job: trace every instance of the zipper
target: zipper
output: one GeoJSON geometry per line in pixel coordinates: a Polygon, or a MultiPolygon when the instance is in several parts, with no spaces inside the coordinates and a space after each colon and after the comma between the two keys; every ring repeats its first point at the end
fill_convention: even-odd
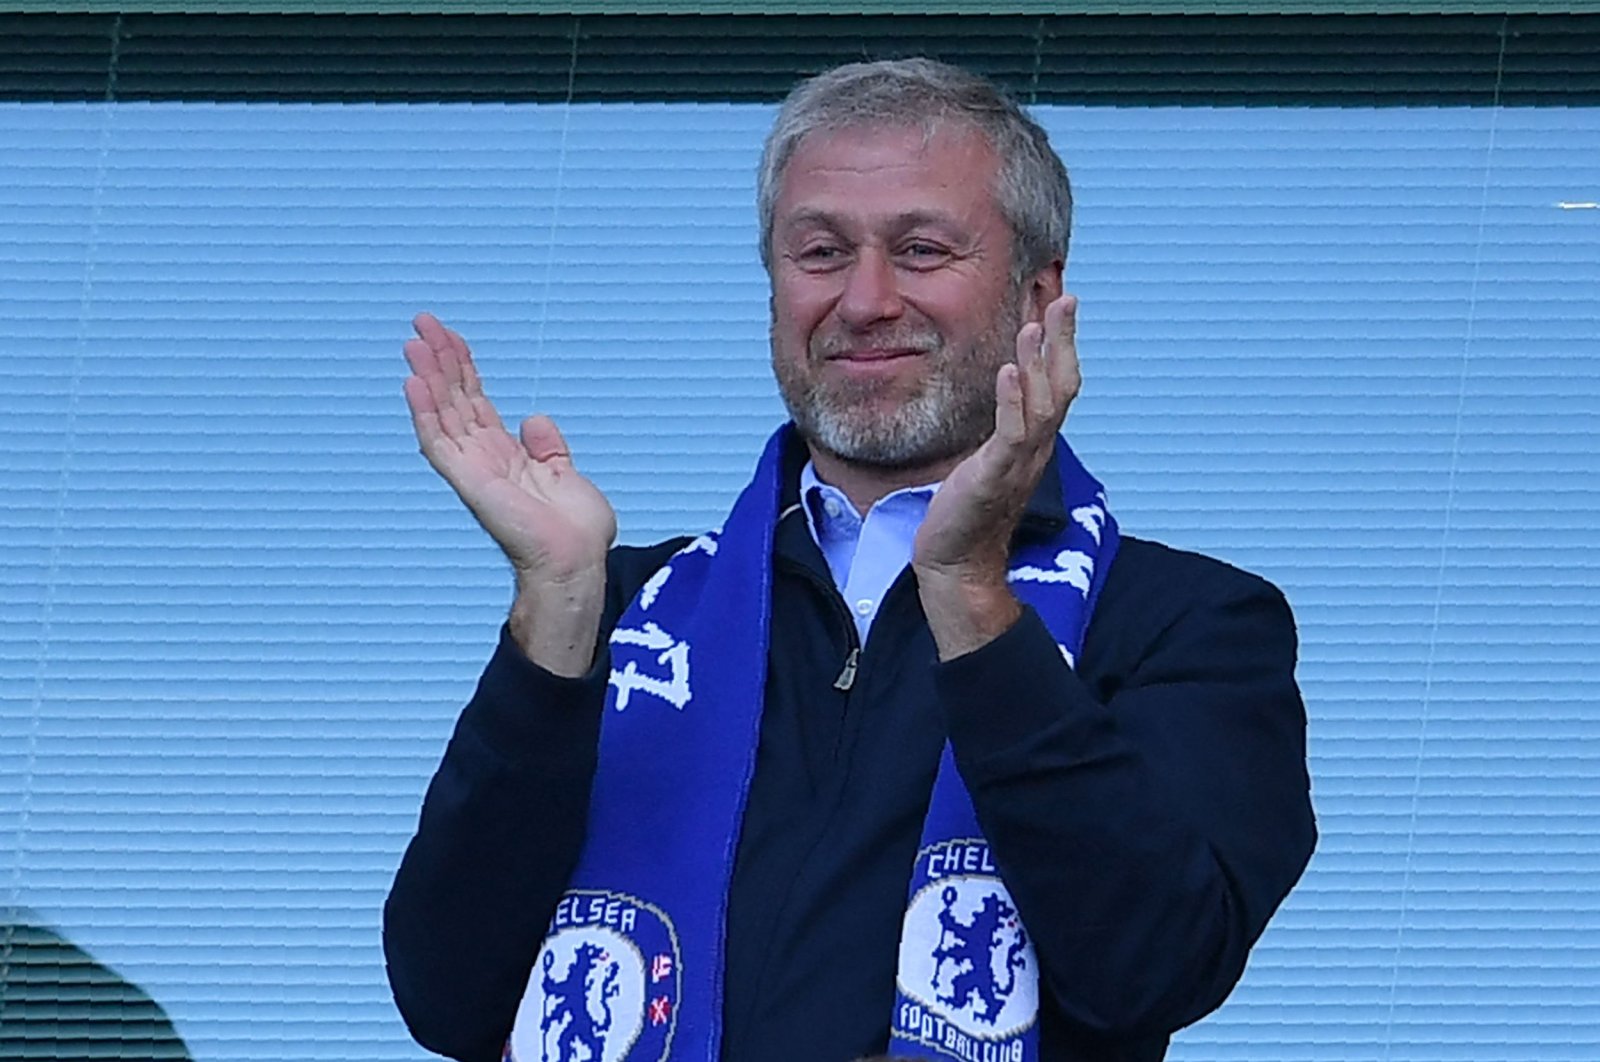
{"type": "Polygon", "coordinates": [[[790,565],[817,588],[830,603],[844,630],[851,648],[845,659],[842,670],[832,686],[837,690],[848,693],[852,688],[858,671],[861,650],[854,620],[838,589],[829,578],[826,582],[808,566],[790,561],[790,565]]]}
{"type": "Polygon", "coordinates": [[[851,649],[844,663],[843,669],[834,684],[834,689],[848,692],[852,687],[857,673],[860,651],[859,646],[851,649]]]}

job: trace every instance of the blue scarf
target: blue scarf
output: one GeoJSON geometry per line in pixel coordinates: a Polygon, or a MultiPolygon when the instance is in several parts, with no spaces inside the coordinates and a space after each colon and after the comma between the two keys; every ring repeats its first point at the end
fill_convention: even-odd
{"type": "MultiPolygon", "coordinates": [[[[773,536],[780,509],[782,452],[793,428],[775,433],[721,530],[705,533],[678,552],[640,589],[610,636],[611,669],[584,851],[537,956],[505,1056],[521,1062],[717,1062],[720,1052],[726,910],[741,817],[753,772],[768,659],[773,536]]],[[[1037,1059],[1038,964],[1016,909],[996,871],[946,742],[913,874],[899,957],[892,1054],[966,1062],[1032,1062],[1037,1059]]],[[[1054,540],[1017,551],[1009,577],[1016,595],[1037,611],[1072,663],[1118,540],[1100,487],[1059,439],[1056,465],[1071,520],[1054,540]]]]}

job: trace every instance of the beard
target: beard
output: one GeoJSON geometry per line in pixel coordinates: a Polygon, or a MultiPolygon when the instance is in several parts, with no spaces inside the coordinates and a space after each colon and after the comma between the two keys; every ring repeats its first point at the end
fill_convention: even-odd
{"type": "Polygon", "coordinates": [[[952,348],[933,323],[900,322],[875,332],[814,331],[803,359],[782,356],[773,337],[772,361],[781,396],[802,437],[824,451],[849,462],[885,469],[917,468],[965,456],[978,448],[995,429],[996,372],[1015,357],[1015,336],[1023,321],[1020,291],[993,315],[988,327],[968,344],[952,348]],[[819,370],[829,358],[863,347],[918,350],[927,370],[907,391],[904,382],[891,379],[826,379],[819,370]]]}

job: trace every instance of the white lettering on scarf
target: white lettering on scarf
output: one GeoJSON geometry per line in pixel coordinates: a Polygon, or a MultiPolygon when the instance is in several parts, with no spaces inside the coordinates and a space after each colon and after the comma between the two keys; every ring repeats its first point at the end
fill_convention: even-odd
{"type": "Polygon", "coordinates": [[[1067,549],[1058,553],[1054,559],[1056,569],[1025,565],[1011,570],[1008,574],[1008,582],[1061,583],[1070,584],[1087,597],[1091,586],[1094,564],[1094,559],[1088,554],[1078,550],[1067,549]]]}
{"type": "MultiPolygon", "coordinates": [[[[639,593],[639,605],[642,610],[647,610],[652,606],[673,573],[671,562],[660,569],[644,584],[639,593]]],[[[711,531],[699,536],[674,555],[673,560],[698,552],[704,553],[708,556],[715,556],[718,548],[716,537],[719,531],[711,531]]]]}
{"type": "Polygon", "coordinates": [[[1089,533],[1097,545],[1101,544],[1102,529],[1107,517],[1107,512],[1101,505],[1092,504],[1078,507],[1071,511],[1071,518],[1089,533]]]}
{"type": "MultiPolygon", "coordinates": [[[[676,638],[652,620],[637,628],[616,628],[610,639],[611,645],[636,647],[657,653],[655,660],[670,669],[666,677],[641,673],[636,662],[630,660],[620,669],[612,668],[608,681],[617,689],[615,709],[620,712],[627,708],[634,693],[648,694],[662,699],[680,711],[686,707],[692,696],[689,680],[689,643],[676,638]]],[[[673,575],[673,563],[698,552],[714,557],[718,550],[719,529],[698,536],[680,550],[640,588],[638,602],[641,611],[650,610],[673,575]]]]}
{"type": "Polygon", "coordinates": [[[645,622],[641,628],[618,628],[613,631],[610,641],[613,646],[633,646],[656,652],[656,662],[669,668],[669,677],[652,676],[639,671],[636,661],[629,660],[622,669],[611,669],[609,681],[617,690],[616,711],[624,711],[628,706],[633,693],[650,694],[663,700],[682,711],[692,697],[689,681],[689,644],[675,638],[654,622],[645,622]]]}

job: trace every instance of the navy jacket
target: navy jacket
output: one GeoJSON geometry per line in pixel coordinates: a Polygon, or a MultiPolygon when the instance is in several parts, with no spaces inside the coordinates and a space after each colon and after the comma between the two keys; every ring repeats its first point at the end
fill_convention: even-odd
{"type": "MultiPolygon", "coordinates": [[[[947,736],[993,852],[1039,955],[1041,1048],[1048,1062],[1157,1062],[1172,1032],[1218,1007],[1240,977],[1250,948],[1308,861],[1316,838],[1305,761],[1305,715],[1294,679],[1296,634],[1287,603],[1271,584],[1219,562],[1127,536],[1108,574],[1075,672],[1031,609],[1009,632],[974,653],[940,664],[908,570],[886,595],[847,691],[837,687],[858,635],[800,512],[787,506],[775,540],[774,610],[765,714],[729,898],[723,1056],[724,1062],[843,1062],[886,1049],[901,915],[939,753],[947,736]]],[[[467,1062],[499,1060],[543,934],[581,848],[609,660],[603,650],[588,676],[562,680],[534,666],[505,634],[454,730],[384,910],[384,941],[394,998],[414,1037],[430,1050],[467,1062]]],[[[616,547],[610,556],[604,635],[640,586],[687,538],[646,548],[616,547]]],[[[1018,539],[1057,533],[1068,517],[1049,473],[1019,527],[1018,539]]],[[[804,454],[789,455],[791,496],[804,454]]]]}

